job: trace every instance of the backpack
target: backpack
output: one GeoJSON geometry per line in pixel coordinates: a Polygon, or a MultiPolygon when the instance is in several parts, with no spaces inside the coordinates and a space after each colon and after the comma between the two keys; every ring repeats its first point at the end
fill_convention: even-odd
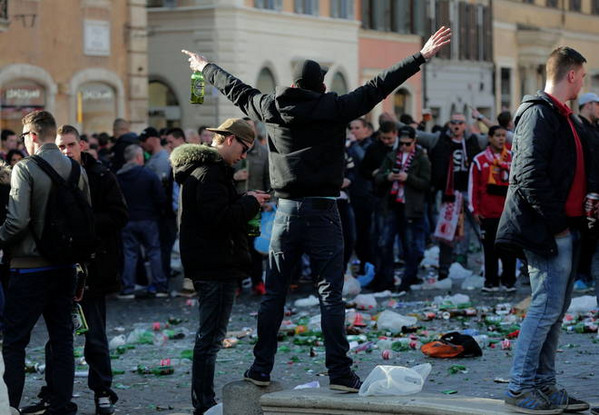
{"type": "Polygon", "coordinates": [[[425,344],[421,347],[421,351],[426,355],[430,357],[439,358],[468,357],[475,357],[482,356],[482,351],[475,339],[471,336],[461,334],[457,332],[452,332],[443,335],[440,340],[425,344]]]}
{"type": "Polygon", "coordinates": [[[35,155],[30,158],[52,179],[52,185],[47,204],[42,234],[37,236],[30,221],[30,228],[38,249],[43,257],[54,264],[70,264],[86,262],[94,258],[96,243],[96,238],[93,213],[91,206],[78,186],[79,179],[81,174],[81,166],[75,161],[71,159],[71,171],[66,181],[60,176],[52,166],[41,157],[35,155]]]}

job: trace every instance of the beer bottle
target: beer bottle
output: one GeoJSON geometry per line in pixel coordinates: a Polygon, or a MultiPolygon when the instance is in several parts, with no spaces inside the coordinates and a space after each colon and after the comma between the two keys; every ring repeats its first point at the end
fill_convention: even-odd
{"type": "Polygon", "coordinates": [[[71,315],[73,323],[75,334],[80,335],[85,334],[89,329],[81,305],[78,303],[74,303],[72,309],[71,315]]]}
{"type": "Polygon", "coordinates": [[[261,211],[259,210],[255,217],[248,221],[248,235],[253,237],[257,237],[260,236],[261,232],[261,211]]]}
{"type": "Polygon", "coordinates": [[[205,83],[203,75],[201,71],[197,71],[191,74],[191,91],[190,104],[204,104],[205,88],[205,83]]]}

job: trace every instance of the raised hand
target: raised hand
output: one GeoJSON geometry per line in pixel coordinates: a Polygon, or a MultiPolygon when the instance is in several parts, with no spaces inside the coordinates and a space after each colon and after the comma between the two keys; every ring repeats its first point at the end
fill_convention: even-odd
{"type": "Polygon", "coordinates": [[[427,61],[437,54],[440,49],[444,46],[450,43],[451,39],[451,28],[443,26],[428,39],[421,51],[421,53],[427,61]]]}
{"type": "Polygon", "coordinates": [[[208,63],[207,59],[203,56],[197,54],[186,50],[181,50],[181,52],[189,56],[188,62],[189,60],[190,68],[194,71],[200,71],[200,73],[203,69],[208,63]]]}

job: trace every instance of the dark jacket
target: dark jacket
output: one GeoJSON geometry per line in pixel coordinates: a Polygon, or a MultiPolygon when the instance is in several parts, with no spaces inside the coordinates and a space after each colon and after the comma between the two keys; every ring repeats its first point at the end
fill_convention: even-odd
{"type": "Polygon", "coordinates": [[[599,193],[599,129],[596,124],[590,122],[585,117],[579,116],[579,119],[583,127],[584,135],[584,140],[586,141],[590,154],[590,158],[586,158],[591,162],[591,167],[586,169],[589,174],[587,181],[588,186],[587,193],[593,192],[595,193],[599,193]]]}
{"type": "MultiPolygon", "coordinates": [[[[445,190],[447,178],[448,167],[452,146],[452,139],[446,130],[445,133],[442,133],[437,143],[430,152],[429,156],[431,164],[431,183],[434,190],[445,190]]],[[[475,156],[482,151],[476,135],[472,135],[464,137],[466,146],[467,160],[467,168],[469,168],[475,156]]]]}
{"type": "MultiPolygon", "coordinates": [[[[509,186],[505,206],[500,221],[496,241],[496,245],[511,248],[523,248],[544,256],[549,257],[557,255],[557,247],[554,236],[572,225],[571,221],[566,217],[564,207],[575,175],[576,155],[575,142],[568,120],[557,111],[552,100],[543,92],[539,91],[536,95],[525,97],[514,118],[516,125],[512,150],[513,156],[509,186]]],[[[588,148],[582,134],[582,127],[573,116],[583,147],[587,177],[590,165],[588,148]]]]}
{"type": "Polygon", "coordinates": [[[133,221],[152,220],[159,220],[162,215],[166,201],[165,192],[161,182],[156,174],[143,166],[127,163],[117,172],[118,181],[127,204],[129,215],[129,220],[133,221]]]}
{"type": "Polygon", "coordinates": [[[85,295],[100,296],[119,291],[120,287],[121,250],[120,245],[120,230],[126,225],[128,218],[127,206],[115,175],[99,162],[87,153],[81,153],[82,164],[87,174],[88,178],[98,244],[95,258],[88,266],[87,291],[85,295]]]}
{"type": "Polygon", "coordinates": [[[298,88],[277,88],[274,94],[263,94],[258,90],[245,84],[214,64],[208,64],[203,70],[204,77],[217,88],[249,117],[264,122],[267,130],[270,159],[270,171],[271,183],[277,197],[286,198],[297,198],[313,196],[338,196],[343,179],[345,134],[347,123],[368,112],[407,79],[417,72],[425,60],[419,53],[406,59],[380,74],[366,84],[347,94],[339,96],[335,93],[320,93],[298,88]]]}
{"type": "Polygon", "coordinates": [[[270,189],[270,182],[268,156],[268,149],[263,145],[256,141],[251,149],[247,153],[246,159],[240,161],[233,167],[235,172],[244,169],[248,170],[248,180],[236,181],[236,186],[239,193],[242,194],[251,190],[259,190],[266,191],[270,189]]]}
{"type": "Polygon", "coordinates": [[[242,196],[237,193],[233,179],[233,170],[223,160],[215,149],[203,145],[185,144],[174,149],[170,157],[176,180],[181,186],[179,197],[179,212],[180,252],[185,276],[193,280],[233,280],[245,278],[249,273],[251,262],[247,233],[247,222],[256,215],[260,207],[258,201],[253,196],[242,196]]]}
{"type": "Polygon", "coordinates": [[[366,179],[374,183],[374,177],[373,173],[380,168],[387,155],[394,153],[393,148],[388,146],[379,140],[377,139],[367,150],[363,160],[359,168],[359,173],[366,179]]]}
{"type": "MultiPolygon", "coordinates": [[[[418,219],[424,217],[426,196],[430,186],[431,174],[431,164],[425,151],[419,146],[417,146],[415,155],[407,171],[408,176],[405,185],[405,216],[409,219],[418,219]]],[[[395,165],[398,150],[387,154],[375,178],[375,186],[379,192],[383,195],[383,208],[385,213],[393,207],[395,195],[390,194],[392,182],[388,181],[387,177],[395,165]]]]}
{"type": "Polygon", "coordinates": [[[110,151],[110,169],[115,173],[119,171],[125,163],[124,154],[125,148],[133,144],[139,145],[140,143],[138,138],[135,133],[130,132],[122,135],[117,139],[115,143],[112,147],[110,151]]]}
{"type": "Polygon", "coordinates": [[[357,199],[358,198],[372,198],[373,194],[373,182],[372,177],[367,178],[360,173],[360,167],[364,160],[368,149],[374,144],[375,139],[371,137],[368,137],[360,141],[353,141],[347,150],[347,154],[351,157],[354,162],[355,169],[354,174],[354,178],[350,187],[350,192],[351,198],[357,199]]]}

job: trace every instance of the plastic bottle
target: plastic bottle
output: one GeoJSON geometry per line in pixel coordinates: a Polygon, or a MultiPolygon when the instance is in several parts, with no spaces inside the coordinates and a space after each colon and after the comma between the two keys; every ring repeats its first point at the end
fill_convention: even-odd
{"type": "Polygon", "coordinates": [[[489,339],[487,335],[482,334],[478,334],[473,336],[474,340],[478,343],[479,347],[482,349],[486,348],[489,344],[489,339]]]}
{"type": "Polygon", "coordinates": [[[202,72],[196,71],[191,76],[191,91],[190,104],[204,104],[205,88],[205,83],[204,78],[202,72]]]}

